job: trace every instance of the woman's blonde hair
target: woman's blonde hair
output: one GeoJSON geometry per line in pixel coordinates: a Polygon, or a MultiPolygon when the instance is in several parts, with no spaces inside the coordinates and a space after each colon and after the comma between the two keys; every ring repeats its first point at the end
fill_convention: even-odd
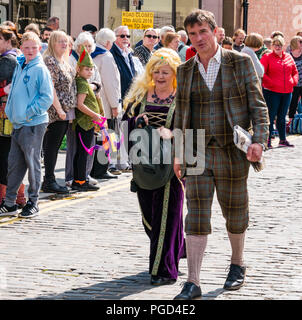
{"type": "Polygon", "coordinates": [[[273,44],[277,43],[282,46],[284,46],[285,42],[284,38],[280,35],[275,36],[272,40],[272,44],[275,45],[273,44]]]}
{"type": "Polygon", "coordinates": [[[300,44],[302,41],[302,37],[300,36],[295,36],[291,39],[290,44],[291,50],[295,50],[300,49],[300,44]]]}
{"type": "Polygon", "coordinates": [[[153,72],[158,70],[160,67],[168,65],[172,69],[174,73],[174,77],[173,86],[176,90],[177,84],[176,77],[177,69],[181,62],[179,55],[172,49],[167,48],[163,48],[156,51],[151,57],[149,61],[146,66],[145,72],[136,78],[131,86],[129,91],[124,100],[124,109],[126,110],[129,104],[133,103],[131,110],[132,115],[135,108],[143,99],[147,93],[149,89],[154,88],[155,85],[152,76],[153,72]]]}
{"type": "MultiPolygon", "coordinates": [[[[55,44],[62,38],[66,39],[68,45],[69,39],[67,35],[64,31],[59,30],[51,32],[51,35],[49,39],[48,46],[43,55],[44,60],[47,56],[52,56],[58,59],[57,55],[55,51],[55,44]]],[[[64,60],[68,61],[69,53],[69,46],[67,45],[66,51],[64,55],[64,60]]]]}

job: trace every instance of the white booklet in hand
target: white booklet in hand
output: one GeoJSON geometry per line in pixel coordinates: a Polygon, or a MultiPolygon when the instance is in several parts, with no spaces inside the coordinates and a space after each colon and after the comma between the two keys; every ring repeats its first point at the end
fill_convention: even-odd
{"type": "MultiPolygon", "coordinates": [[[[252,143],[252,135],[248,132],[242,128],[238,125],[237,124],[234,128],[233,134],[234,136],[234,143],[236,146],[238,148],[244,152],[247,153],[249,147],[252,143]]],[[[259,162],[260,163],[262,163],[263,159],[263,154],[259,162]]]]}
{"type": "Polygon", "coordinates": [[[251,134],[239,126],[237,125],[235,126],[234,127],[234,133],[233,131],[234,137],[234,143],[236,146],[238,148],[244,152],[247,153],[249,147],[252,143],[252,138],[251,134]]]}

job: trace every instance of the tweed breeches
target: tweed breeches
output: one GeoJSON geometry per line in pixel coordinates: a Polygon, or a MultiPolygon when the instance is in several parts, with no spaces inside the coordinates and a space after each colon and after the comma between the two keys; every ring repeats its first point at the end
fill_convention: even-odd
{"type": "Polygon", "coordinates": [[[226,227],[229,232],[236,234],[242,233],[248,228],[249,215],[248,200],[247,181],[250,163],[248,162],[244,153],[238,150],[233,144],[224,148],[214,147],[207,147],[205,154],[205,169],[202,175],[186,177],[186,193],[188,212],[186,219],[185,230],[187,235],[206,235],[211,233],[211,209],[215,190],[216,190],[217,198],[221,208],[223,216],[226,221],[226,227]]]}

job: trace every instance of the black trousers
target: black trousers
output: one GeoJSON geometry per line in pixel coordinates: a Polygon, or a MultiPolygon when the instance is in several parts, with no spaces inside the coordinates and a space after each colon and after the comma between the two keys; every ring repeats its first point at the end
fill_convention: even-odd
{"type": "Polygon", "coordinates": [[[56,121],[48,125],[44,138],[43,143],[43,150],[44,158],[45,172],[44,181],[50,182],[55,180],[55,176],[54,172],[57,160],[58,152],[65,134],[67,130],[68,126],[68,121],[56,121]]]}
{"type": "Polygon", "coordinates": [[[298,103],[300,96],[302,99],[302,87],[294,87],[291,103],[289,109],[289,118],[294,118],[295,115],[297,110],[298,103]]]}
{"type": "Polygon", "coordinates": [[[11,144],[11,139],[10,137],[6,137],[0,136],[0,184],[7,185],[7,181],[8,165],[8,155],[10,150],[11,144]]]}
{"type": "Polygon", "coordinates": [[[76,132],[77,146],[77,150],[74,159],[74,180],[85,181],[86,179],[86,174],[87,160],[90,155],[87,153],[82,144],[79,138],[79,133],[81,134],[81,138],[84,144],[88,149],[91,145],[92,143],[93,138],[94,140],[94,127],[91,129],[86,131],[78,125],[77,125],[75,130],[76,132]]]}

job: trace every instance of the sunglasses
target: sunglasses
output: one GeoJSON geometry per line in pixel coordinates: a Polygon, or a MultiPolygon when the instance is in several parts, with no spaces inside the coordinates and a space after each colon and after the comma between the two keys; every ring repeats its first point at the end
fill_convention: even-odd
{"type": "Polygon", "coordinates": [[[158,39],[158,36],[147,34],[149,35],[146,35],[144,36],[150,39],[153,38],[154,39],[158,39]]]}
{"type": "Polygon", "coordinates": [[[128,39],[132,36],[128,35],[121,34],[123,35],[118,35],[118,37],[123,38],[127,37],[128,39]]]}

